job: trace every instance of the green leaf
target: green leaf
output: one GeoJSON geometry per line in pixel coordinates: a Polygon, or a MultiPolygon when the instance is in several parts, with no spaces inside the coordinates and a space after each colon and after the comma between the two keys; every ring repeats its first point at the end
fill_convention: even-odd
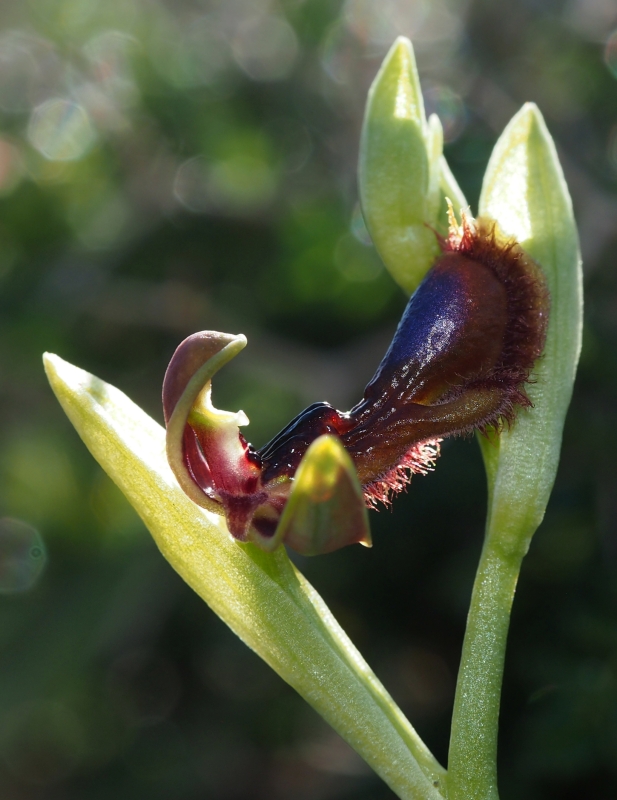
{"type": "Polygon", "coordinates": [[[439,252],[437,240],[429,226],[435,227],[439,208],[439,176],[442,147],[441,127],[436,117],[429,128],[426,120],[413,49],[408,39],[399,36],[388,53],[369,91],[360,144],[359,185],[363,214],[372,239],[385,265],[397,282],[409,293],[417,287],[439,252]]]}
{"type": "Polygon", "coordinates": [[[538,108],[528,103],[511,121],[496,144],[486,172],[480,202],[480,215],[495,218],[504,234],[514,236],[543,269],[552,296],[545,353],[537,362],[528,392],[534,408],[520,411],[512,428],[481,442],[489,481],[489,531],[499,531],[501,546],[507,551],[526,550],[533,534],[542,520],[557,470],[564,420],[570,400],[581,343],[582,317],[582,279],[578,238],[570,198],[553,142],[538,108]]]}
{"type": "Polygon", "coordinates": [[[291,493],[276,531],[275,538],[279,541],[285,541],[295,550],[305,555],[326,554],[349,544],[357,543],[372,546],[367,512],[362,491],[353,462],[338,438],[330,435],[322,435],[312,442],[301,462],[295,476],[291,493]]]}
{"type": "Polygon", "coordinates": [[[117,389],[52,355],[45,355],[45,368],[55,394],[92,454],[128,498],[149,529],[163,555],[191,587],[253,649],[291,685],[357,750],[400,798],[438,800],[442,797],[436,787],[442,784],[445,774],[328,610],[317,593],[290,562],[283,547],[267,554],[252,544],[241,545],[232,540],[221,517],[197,506],[180,489],[165,458],[165,431],[117,389]]]}

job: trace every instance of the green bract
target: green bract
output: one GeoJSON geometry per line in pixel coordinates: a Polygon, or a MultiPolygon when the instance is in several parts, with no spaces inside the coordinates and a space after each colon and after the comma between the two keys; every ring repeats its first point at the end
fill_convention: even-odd
{"type": "Polygon", "coordinates": [[[69,418],[96,459],[124,493],[148,527],[163,555],[181,576],[237,634],[285,679],[350,743],[401,798],[440,798],[437,786],[444,773],[326,607],[317,593],[294,567],[283,548],[267,554],[252,544],[241,545],[233,541],[225,528],[223,518],[197,506],[179,487],[165,457],[165,430],[114,387],[52,355],[45,356],[45,366],[50,383],[69,418]]]}
{"type": "Polygon", "coordinates": [[[519,411],[513,427],[480,439],[488,477],[489,502],[485,542],[474,586],[455,699],[449,759],[450,800],[497,799],[496,763],[499,705],[510,610],[523,557],[544,514],[556,474],[565,415],[569,404],[580,349],[582,324],[582,286],[579,247],[571,202],[553,143],[537,107],[527,103],[511,121],[495,146],[484,180],[480,206],[481,215],[495,219],[504,234],[515,237],[543,269],[552,299],[544,355],[535,363],[533,382],[526,390],[535,407],[519,411]]]}
{"type": "Polygon", "coordinates": [[[515,238],[543,269],[551,295],[551,304],[547,340],[543,356],[536,364],[532,384],[526,390],[535,408],[521,411],[514,426],[483,444],[490,494],[489,529],[499,529],[503,548],[527,548],[530,538],[542,520],[557,470],[564,420],[570,401],[581,344],[582,318],[582,276],[577,232],[570,198],[554,145],[539,111],[533,104],[526,104],[512,120],[501,136],[492,154],[484,180],[480,204],[480,214],[495,219],[504,233],[515,238]]]}
{"type": "Polygon", "coordinates": [[[390,50],[369,92],[361,138],[359,169],[359,187],[364,218],[373,241],[387,269],[406,292],[410,293],[417,287],[439,252],[437,240],[433,229],[443,229],[445,222],[443,198],[446,192],[455,205],[465,205],[464,198],[442,156],[443,136],[440,120],[433,114],[427,124],[413,50],[408,39],[399,37],[390,50]]]}

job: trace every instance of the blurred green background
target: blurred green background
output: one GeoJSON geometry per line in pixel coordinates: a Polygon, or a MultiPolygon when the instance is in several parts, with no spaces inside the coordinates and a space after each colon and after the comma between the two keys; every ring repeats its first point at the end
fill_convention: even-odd
{"type": "MultiPolygon", "coordinates": [[[[504,125],[525,100],[537,101],[557,142],[580,224],[587,288],[585,344],[558,480],[545,522],[534,541],[519,584],[506,668],[499,764],[503,800],[614,798],[617,794],[617,274],[617,7],[615,0],[145,0],[1,0],[0,17],[0,792],[1,800],[205,799],[383,800],[394,797],[343,742],[209,611],[163,561],[140,521],[79,441],[44,382],[40,354],[49,349],[120,387],[159,420],[161,378],[175,346],[190,332],[207,328],[248,334],[249,348],[216,378],[215,405],[249,414],[248,438],[259,447],[303,406],[323,398],[344,409],[359,399],[391,336],[406,300],[383,269],[361,223],[355,173],[365,92],[395,35],[410,35],[415,45],[428,110],[440,114],[446,133],[446,155],[474,209],[490,150],[504,125]]],[[[390,512],[371,513],[375,545],[298,562],[433,750],[445,762],[454,683],[485,510],[485,484],[476,443],[447,442],[435,474],[415,480],[390,512]]]]}

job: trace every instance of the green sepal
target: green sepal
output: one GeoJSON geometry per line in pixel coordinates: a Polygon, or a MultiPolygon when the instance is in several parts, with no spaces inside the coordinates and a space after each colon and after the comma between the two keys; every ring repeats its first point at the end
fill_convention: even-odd
{"type": "Polygon", "coordinates": [[[578,237],[569,194],[554,145],[540,112],[534,104],[526,104],[510,122],[496,144],[485,175],[480,202],[480,215],[496,220],[502,232],[515,238],[543,269],[550,293],[549,323],[544,353],[535,365],[531,383],[525,388],[534,408],[520,411],[512,427],[480,439],[488,477],[489,491],[488,532],[498,531],[502,547],[509,551],[526,551],[532,536],[543,518],[556,473],[566,412],[570,401],[581,344],[582,318],[582,276],[578,237]]]}
{"type": "Polygon", "coordinates": [[[337,437],[330,435],[323,435],[311,443],[296,472],[291,492],[275,534],[273,546],[277,546],[282,540],[302,555],[314,555],[328,553],[350,544],[360,543],[370,547],[372,544],[367,512],[362,491],[353,462],[337,437]]]}

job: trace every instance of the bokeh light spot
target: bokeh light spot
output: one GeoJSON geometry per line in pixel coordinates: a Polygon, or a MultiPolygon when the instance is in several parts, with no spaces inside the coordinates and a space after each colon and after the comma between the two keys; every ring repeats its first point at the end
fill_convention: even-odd
{"type": "Polygon", "coordinates": [[[268,163],[260,157],[242,153],[238,153],[213,165],[210,174],[210,195],[217,206],[230,212],[255,211],[265,207],[272,199],[276,189],[276,178],[268,163]]]}
{"type": "Polygon", "coordinates": [[[383,272],[383,267],[373,247],[368,247],[351,234],[345,234],[339,240],[335,248],[334,257],[335,264],[340,273],[349,281],[362,283],[375,280],[383,272]]]}
{"type": "Polygon", "coordinates": [[[358,62],[361,57],[361,46],[356,38],[352,36],[342,24],[338,22],[330,27],[323,39],[321,45],[321,66],[328,76],[339,85],[351,85],[358,62]]]}
{"type": "Polygon", "coordinates": [[[84,732],[79,719],[71,710],[62,704],[51,701],[34,701],[15,707],[5,716],[0,744],[0,750],[4,762],[11,774],[30,786],[42,787],[53,786],[68,777],[82,760],[86,750],[84,732]]]}
{"type": "Polygon", "coordinates": [[[38,106],[33,110],[28,129],[28,138],[32,145],[47,159],[53,161],[72,161],[81,158],[92,145],[95,135],[88,113],[81,105],[65,99],[53,98],[38,106]]]}
{"type": "Polygon", "coordinates": [[[9,31],[0,36],[0,109],[10,112],[21,112],[29,107],[31,98],[39,80],[39,70],[37,61],[32,52],[27,39],[20,31],[9,31]]]}
{"type": "Polygon", "coordinates": [[[608,139],[607,146],[607,158],[613,170],[617,173],[617,124],[611,128],[608,139]]]}
{"type": "Polygon", "coordinates": [[[90,39],[84,46],[84,52],[92,65],[96,79],[104,83],[120,79],[131,79],[131,70],[129,61],[130,53],[134,50],[138,43],[135,37],[120,31],[112,30],[107,30],[90,39]]]}
{"type": "Polygon", "coordinates": [[[368,0],[347,0],[344,7],[344,17],[348,27],[361,42],[389,46],[396,37],[401,34],[413,37],[420,29],[429,11],[429,4],[424,0],[403,0],[382,0],[378,3],[368,0]]]}
{"type": "MultiPolygon", "coordinates": [[[[155,68],[170,84],[178,88],[185,88],[216,84],[229,63],[230,57],[230,46],[218,22],[210,13],[196,17],[191,16],[180,21],[169,18],[161,18],[149,45],[150,57],[155,68]]],[[[220,83],[217,88],[222,91],[220,83]]]]}
{"type": "Polygon", "coordinates": [[[131,63],[131,56],[138,46],[138,41],[133,37],[120,31],[108,30],[90,40],[84,47],[84,52],[90,63],[95,83],[90,89],[91,96],[95,87],[104,97],[98,102],[99,109],[91,103],[87,106],[99,124],[107,116],[113,118],[114,107],[122,109],[132,107],[138,100],[138,91],[133,78],[131,63]],[[112,108],[105,108],[106,104],[112,108]]]}
{"type": "Polygon", "coordinates": [[[0,139],[0,196],[8,195],[13,191],[20,182],[24,174],[24,165],[18,148],[10,142],[4,139],[0,139]]]}
{"type": "Polygon", "coordinates": [[[604,52],[604,60],[607,66],[614,76],[617,77],[617,29],[611,33],[606,42],[604,52]]]}
{"type": "Polygon", "coordinates": [[[371,237],[366,225],[360,204],[358,201],[354,207],[350,223],[350,231],[359,242],[368,247],[372,246],[373,244],[371,237]]]}
{"type": "Polygon", "coordinates": [[[203,213],[209,210],[211,204],[208,195],[208,162],[204,156],[195,156],[183,162],[177,169],[173,186],[173,193],[176,199],[187,209],[196,213],[203,213]]]}
{"type": "Polygon", "coordinates": [[[39,533],[31,526],[19,520],[5,517],[0,520],[0,594],[13,594],[25,592],[33,588],[43,571],[46,561],[46,553],[43,541],[39,533]]]}
{"type": "Polygon", "coordinates": [[[234,58],[243,71],[251,78],[258,81],[275,81],[287,77],[294,65],[298,52],[298,44],[295,32],[286,20],[271,14],[265,14],[249,20],[239,26],[232,47],[234,58]]]}
{"type": "Polygon", "coordinates": [[[467,113],[465,105],[460,95],[449,88],[444,86],[431,86],[424,93],[425,108],[427,117],[434,112],[439,117],[442,124],[445,142],[452,142],[458,138],[465,128],[467,121],[467,113]]]}

